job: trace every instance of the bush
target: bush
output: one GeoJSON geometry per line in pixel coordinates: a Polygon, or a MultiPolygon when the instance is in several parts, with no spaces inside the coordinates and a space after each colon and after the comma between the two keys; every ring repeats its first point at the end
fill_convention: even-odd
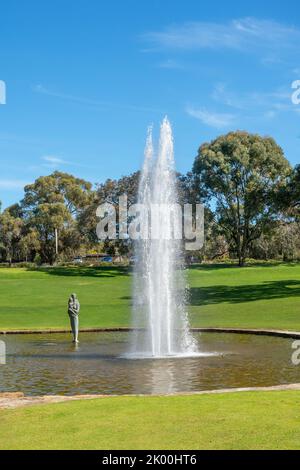
{"type": "Polygon", "coordinates": [[[38,266],[41,266],[42,262],[41,257],[38,253],[35,255],[34,262],[34,264],[38,266]]]}

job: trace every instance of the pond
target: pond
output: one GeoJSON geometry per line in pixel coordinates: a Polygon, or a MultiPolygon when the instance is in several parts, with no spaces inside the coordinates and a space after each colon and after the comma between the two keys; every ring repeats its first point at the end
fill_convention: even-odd
{"type": "Polygon", "coordinates": [[[74,345],[70,340],[70,335],[57,334],[8,335],[0,339],[5,340],[7,356],[6,365],[0,365],[0,392],[21,391],[27,395],[68,394],[158,394],[240,387],[267,386],[300,382],[300,366],[293,365],[291,361],[293,339],[243,334],[221,333],[194,333],[203,356],[160,359],[134,359],[126,357],[126,353],[129,349],[130,333],[118,332],[99,333],[81,333],[79,346],[74,345]]]}

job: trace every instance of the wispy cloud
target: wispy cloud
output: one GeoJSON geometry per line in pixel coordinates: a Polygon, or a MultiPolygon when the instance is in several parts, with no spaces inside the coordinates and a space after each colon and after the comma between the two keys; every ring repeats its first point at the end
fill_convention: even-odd
{"type": "Polygon", "coordinates": [[[236,119],[235,115],[227,113],[218,113],[210,111],[205,108],[194,108],[190,106],[187,106],[186,109],[187,114],[199,120],[204,124],[216,128],[222,128],[227,127],[233,125],[236,119]]]}
{"type": "Polygon", "coordinates": [[[220,82],[215,85],[211,94],[212,99],[217,102],[236,109],[244,109],[245,107],[245,97],[241,96],[241,94],[237,94],[229,90],[228,89],[225,83],[220,82]]]}
{"type": "Polygon", "coordinates": [[[82,163],[65,159],[60,156],[56,155],[44,155],[39,159],[43,162],[38,165],[35,165],[31,166],[31,170],[35,170],[36,171],[42,168],[54,169],[58,169],[62,167],[67,166],[77,168],[87,168],[92,169],[97,167],[82,163]]]}
{"type": "Polygon", "coordinates": [[[245,122],[251,123],[259,121],[272,120],[284,113],[296,113],[300,112],[299,108],[291,103],[291,90],[286,86],[281,87],[264,91],[240,91],[229,89],[225,83],[217,83],[213,88],[210,97],[212,99],[211,108],[217,108],[222,109],[222,113],[195,106],[187,106],[186,111],[189,115],[201,121],[202,123],[211,127],[219,128],[228,127],[236,123],[245,122]]]}
{"type": "Polygon", "coordinates": [[[149,32],[143,35],[144,39],[153,45],[160,48],[187,50],[200,49],[228,49],[250,51],[257,47],[260,50],[276,50],[287,48],[294,49],[299,44],[300,36],[300,30],[292,26],[289,26],[272,20],[247,17],[240,19],[234,19],[229,22],[224,23],[204,22],[188,22],[175,26],[170,26],[161,31],[149,32]]]}
{"type": "Polygon", "coordinates": [[[277,115],[276,111],[272,110],[268,110],[270,111],[266,111],[263,115],[266,119],[273,119],[277,115]]]}
{"type": "Polygon", "coordinates": [[[62,165],[71,164],[71,162],[68,162],[63,159],[60,157],[49,155],[45,155],[47,156],[43,156],[42,159],[45,163],[42,165],[51,168],[57,168],[62,165]]]}
{"type": "Polygon", "coordinates": [[[177,61],[173,59],[168,59],[164,61],[159,63],[158,66],[159,68],[170,69],[181,69],[183,68],[182,64],[181,64],[177,61]]]}
{"type": "Polygon", "coordinates": [[[131,111],[144,112],[157,112],[162,113],[162,110],[150,107],[138,106],[129,104],[125,104],[118,102],[111,102],[93,99],[85,98],[87,97],[76,96],[61,92],[57,92],[50,89],[46,87],[41,84],[38,84],[33,87],[33,92],[49,96],[63,100],[79,104],[84,105],[97,109],[101,110],[105,110],[109,108],[116,109],[123,109],[131,111]]]}
{"type": "Polygon", "coordinates": [[[269,118],[272,118],[281,111],[294,111],[294,107],[291,102],[291,90],[285,86],[273,90],[261,91],[253,91],[239,92],[229,89],[225,83],[219,83],[214,86],[211,96],[215,102],[238,110],[243,110],[258,115],[262,115],[269,118]]]}
{"type": "Polygon", "coordinates": [[[21,145],[24,146],[24,145],[29,146],[37,146],[41,144],[40,140],[34,139],[29,137],[5,132],[1,132],[0,135],[0,143],[4,143],[21,145]]]}
{"type": "Polygon", "coordinates": [[[12,190],[23,189],[26,184],[28,184],[29,183],[21,180],[16,180],[0,179],[0,189],[7,190],[12,190]]]}

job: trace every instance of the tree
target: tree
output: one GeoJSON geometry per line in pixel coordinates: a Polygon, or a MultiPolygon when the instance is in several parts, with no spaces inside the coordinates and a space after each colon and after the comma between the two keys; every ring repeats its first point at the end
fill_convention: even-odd
{"type": "Polygon", "coordinates": [[[19,258],[28,261],[34,261],[36,254],[40,252],[41,245],[39,239],[39,234],[36,229],[29,227],[24,226],[22,231],[23,233],[18,244],[19,258]]]}
{"type": "Polygon", "coordinates": [[[273,224],[277,214],[276,203],[276,195],[286,183],[286,179],[292,169],[284,156],[282,150],[271,137],[265,137],[241,131],[237,131],[223,135],[208,143],[203,144],[199,149],[193,168],[193,172],[199,179],[199,184],[204,186],[207,198],[215,209],[216,221],[221,228],[229,244],[238,257],[239,265],[243,267],[247,253],[250,244],[261,236],[273,224]]]}
{"type": "Polygon", "coordinates": [[[9,207],[0,215],[0,246],[5,258],[9,263],[10,267],[11,265],[19,243],[21,238],[23,223],[22,219],[18,217],[17,218],[11,215],[9,207]]]}
{"type": "Polygon", "coordinates": [[[284,211],[287,217],[299,219],[300,215],[300,165],[296,165],[289,177],[287,186],[280,193],[278,197],[278,204],[280,208],[284,211]]]}
{"type": "MultiPolygon", "coordinates": [[[[98,239],[96,233],[96,228],[98,221],[96,215],[97,207],[104,203],[109,203],[114,205],[118,216],[118,211],[119,197],[123,195],[127,195],[128,206],[137,202],[139,179],[139,172],[136,172],[128,176],[124,176],[117,180],[108,179],[103,183],[98,185],[96,191],[93,196],[93,202],[80,214],[79,221],[79,225],[82,235],[93,244],[97,243],[98,239]]],[[[122,254],[127,254],[131,249],[131,240],[106,240],[104,244],[104,248],[106,252],[113,255],[117,253],[122,254]]]]}
{"type": "Polygon", "coordinates": [[[92,195],[91,184],[83,179],[77,178],[69,174],[56,171],[51,175],[38,178],[34,183],[25,187],[25,194],[22,205],[27,226],[36,230],[38,234],[39,248],[42,262],[53,264],[56,256],[55,243],[55,232],[58,231],[59,235],[59,249],[62,253],[66,250],[70,251],[70,239],[73,243],[73,250],[80,246],[80,237],[77,236],[77,220],[80,214],[90,203],[92,195]]]}

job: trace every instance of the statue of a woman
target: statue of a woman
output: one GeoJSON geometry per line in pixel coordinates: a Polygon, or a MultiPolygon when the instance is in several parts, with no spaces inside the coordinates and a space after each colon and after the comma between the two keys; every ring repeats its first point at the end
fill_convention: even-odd
{"type": "Polygon", "coordinates": [[[80,305],[77,296],[74,292],[70,297],[68,303],[68,313],[70,320],[73,337],[73,342],[78,343],[79,320],[78,315],[79,317],[80,305]]]}

